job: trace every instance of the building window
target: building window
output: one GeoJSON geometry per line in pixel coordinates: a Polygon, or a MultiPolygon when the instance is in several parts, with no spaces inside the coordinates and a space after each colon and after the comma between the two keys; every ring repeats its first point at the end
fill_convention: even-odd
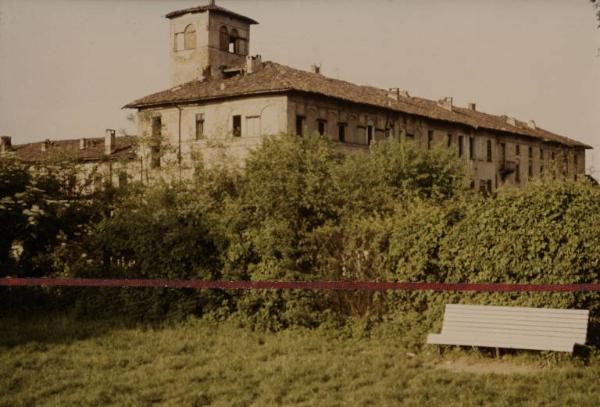
{"type": "Polygon", "coordinates": [[[470,160],[474,160],[475,156],[474,152],[475,148],[475,142],[474,137],[469,137],[469,158],[470,160]]]}
{"type": "Polygon", "coordinates": [[[486,188],[487,188],[485,180],[479,180],[479,189],[481,193],[485,194],[486,192],[486,188]]]}
{"type": "Polygon", "coordinates": [[[118,174],[118,184],[119,188],[126,188],[128,184],[128,176],[126,172],[124,171],[120,171],[118,174]]]}
{"type": "Polygon", "coordinates": [[[464,137],[465,136],[459,135],[458,140],[458,156],[461,157],[462,157],[464,152],[463,151],[464,137]]]}
{"type": "Polygon", "coordinates": [[[540,165],[540,175],[544,175],[544,166],[542,165],[540,165]]]}
{"type": "Polygon", "coordinates": [[[373,139],[373,127],[372,125],[368,125],[366,129],[366,133],[367,145],[369,145],[372,143],[373,139]]]}
{"type": "Polygon", "coordinates": [[[234,115],[232,118],[233,137],[241,137],[242,135],[242,124],[241,115],[234,115]]]}
{"type": "Polygon", "coordinates": [[[196,47],[196,31],[193,25],[191,24],[190,24],[185,28],[184,33],[184,49],[188,50],[197,48],[196,47]]]}
{"type": "Polygon", "coordinates": [[[554,161],[555,159],[555,153],[553,150],[551,153],[551,160],[554,161]]]}
{"type": "Polygon", "coordinates": [[[531,161],[530,161],[528,165],[528,177],[531,178],[533,177],[533,165],[531,161]]]}
{"type": "Polygon", "coordinates": [[[175,33],[173,50],[175,51],[179,51],[184,49],[185,41],[185,34],[182,32],[178,33],[175,33]]]}
{"type": "Polygon", "coordinates": [[[160,148],[162,137],[162,124],[161,117],[157,116],[152,118],[152,133],[150,143],[150,164],[151,168],[159,168],[161,164],[160,159],[160,148]]]}
{"type": "Polygon", "coordinates": [[[239,54],[238,37],[239,37],[238,32],[236,29],[232,29],[229,35],[228,52],[231,53],[239,54]]]}
{"type": "Polygon", "coordinates": [[[296,131],[296,135],[301,136],[305,135],[304,134],[304,123],[305,117],[300,115],[297,115],[296,118],[296,123],[295,127],[296,131]]]}
{"type": "Polygon", "coordinates": [[[317,127],[319,135],[321,136],[325,135],[326,131],[326,127],[327,121],[322,119],[318,119],[317,122],[317,127]]]}
{"type": "Polygon", "coordinates": [[[415,139],[415,138],[414,134],[408,133],[406,133],[405,137],[407,141],[414,141],[415,139]]]}
{"type": "Polygon", "coordinates": [[[338,138],[339,142],[345,142],[346,140],[346,128],[347,124],[345,123],[338,123],[338,138]]]}
{"type": "Polygon", "coordinates": [[[544,158],[544,152],[543,148],[540,148],[540,160],[543,160],[544,158]]]}
{"type": "Polygon", "coordinates": [[[531,160],[533,157],[533,149],[530,145],[530,147],[528,147],[528,156],[531,160]]]}
{"type": "Polygon", "coordinates": [[[515,171],[515,181],[516,183],[520,183],[521,178],[520,175],[520,164],[516,164],[515,171]]]}
{"type": "Polygon", "coordinates": [[[245,135],[246,138],[256,138],[261,136],[261,116],[246,116],[245,135]]]}
{"type": "Polygon", "coordinates": [[[228,30],[226,26],[222,26],[220,29],[220,49],[224,51],[228,51],[229,45],[229,35],[228,30]]]}
{"type": "Polygon", "coordinates": [[[195,117],[195,140],[199,140],[204,138],[204,114],[202,113],[198,113],[195,117]]]}
{"type": "Polygon", "coordinates": [[[500,143],[500,150],[499,154],[500,154],[499,160],[502,165],[504,165],[506,160],[506,144],[504,143],[500,143]]]}
{"type": "Polygon", "coordinates": [[[447,136],[447,146],[449,149],[452,145],[453,141],[453,135],[450,133],[448,133],[447,136]]]}
{"type": "Polygon", "coordinates": [[[432,130],[429,130],[427,134],[427,147],[430,151],[431,150],[434,136],[434,134],[432,130]]]}
{"type": "Polygon", "coordinates": [[[391,126],[386,128],[385,131],[385,138],[390,138],[394,136],[394,127],[392,124],[391,126]]]}
{"type": "Polygon", "coordinates": [[[487,140],[487,157],[487,162],[492,162],[492,142],[491,140],[487,140]]]}
{"type": "Polygon", "coordinates": [[[518,158],[520,155],[520,145],[517,144],[515,147],[515,154],[518,158]]]}

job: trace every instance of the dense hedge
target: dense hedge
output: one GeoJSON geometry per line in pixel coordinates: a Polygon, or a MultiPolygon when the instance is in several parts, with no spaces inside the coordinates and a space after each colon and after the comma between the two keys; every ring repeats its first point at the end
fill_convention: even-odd
{"type": "MultiPolygon", "coordinates": [[[[464,168],[452,153],[442,148],[424,150],[411,143],[379,142],[368,153],[342,153],[318,136],[304,137],[279,136],[265,139],[262,146],[250,154],[243,170],[224,164],[199,170],[193,180],[180,184],[159,183],[150,187],[132,186],[127,190],[90,199],[76,195],[66,198],[64,188],[43,189],[35,176],[19,167],[18,163],[3,164],[0,217],[12,227],[2,235],[0,258],[4,275],[44,275],[48,276],[268,280],[356,280],[534,283],[574,283],[597,282],[600,270],[600,190],[585,182],[533,181],[524,189],[504,188],[487,198],[465,188],[464,168]],[[44,209],[33,233],[24,214],[35,206],[44,209]],[[16,209],[8,204],[25,191],[38,194],[16,209]],[[67,210],[47,210],[62,192],[67,210]],[[28,242],[17,257],[10,251],[16,242],[28,242]]],[[[221,318],[234,314],[249,325],[277,330],[292,325],[342,324],[347,317],[360,317],[375,321],[393,319],[406,329],[425,331],[437,321],[445,303],[451,301],[554,307],[588,307],[596,317],[600,314],[598,294],[511,294],[335,292],[323,291],[254,291],[240,292],[151,289],[72,289],[48,291],[54,300],[80,313],[132,315],[138,318],[161,318],[167,315],[208,314],[221,318]]],[[[3,290],[2,301],[15,307],[18,291],[3,290]]]]}

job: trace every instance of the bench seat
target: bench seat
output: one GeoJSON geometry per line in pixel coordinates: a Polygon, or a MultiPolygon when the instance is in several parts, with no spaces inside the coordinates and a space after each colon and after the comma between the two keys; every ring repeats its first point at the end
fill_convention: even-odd
{"type": "Polygon", "coordinates": [[[587,336],[588,310],[543,309],[520,307],[509,307],[454,304],[446,304],[442,332],[438,334],[428,334],[427,343],[442,345],[454,345],[537,350],[546,350],[564,352],[572,352],[575,344],[584,344],[587,336]]]}

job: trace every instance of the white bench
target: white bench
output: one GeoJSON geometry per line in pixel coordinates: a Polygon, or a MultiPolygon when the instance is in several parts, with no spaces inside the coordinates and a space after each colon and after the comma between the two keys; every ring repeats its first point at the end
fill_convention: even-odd
{"type": "Polygon", "coordinates": [[[560,352],[572,352],[575,344],[585,344],[587,334],[588,316],[589,310],[528,308],[524,307],[489,306],[457,304],[446,304],[442,330],[440,334],[428,334],[427,343],[442,345],[459,345],[485,347],[559,351],[560,352]]]}

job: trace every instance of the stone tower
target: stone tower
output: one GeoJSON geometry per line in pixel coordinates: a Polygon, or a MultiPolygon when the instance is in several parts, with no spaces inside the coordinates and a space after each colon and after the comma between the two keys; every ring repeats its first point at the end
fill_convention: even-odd
{"type": "Polygon", "coordinates": [[[238,14],[216,5],[214,0],[210,0],[208,5],[195,7],[171,12],[165,16],[170,20],[171,85],[176,86],[192,80],[228,76],[243,68],[246,63],[246,58],[249,53],[250,35],[250,25],[259,23],[252,19],[238,14]]]}

